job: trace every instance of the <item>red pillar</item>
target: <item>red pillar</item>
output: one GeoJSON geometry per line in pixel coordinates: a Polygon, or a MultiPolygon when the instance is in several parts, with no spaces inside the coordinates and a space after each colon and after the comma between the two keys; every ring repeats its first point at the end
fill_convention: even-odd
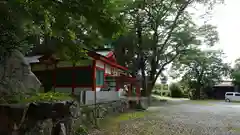
{"type": "Polygon", "coordinates": [[[106,84],[106,75],[107,77],[106,70],[106,64],[104,64],[104,87],[106,84]]]}
{"type": "Polygon", "coordinates": [[[96,91],[96,60],[93,60],[92,67],[92,78],[93,82],[92,87],[92,91],[96,91]]]}
{"type": "MultiPolygon", "coordinates": [[[[95,107],[94,114],[96,117],[97,113],[96,115],[97,111],[97,105],[96,107],[97,100],[96,85],[96,60],[93,60],[92,67],[92,81],[93,79],[92,83],[93,81],[92,87],[92,91],[94,91],[94,103],[95,107]]],[[[95,123],[97,123],[97,120],[96,122],[97,119],[95,119],[95,123]]]]}

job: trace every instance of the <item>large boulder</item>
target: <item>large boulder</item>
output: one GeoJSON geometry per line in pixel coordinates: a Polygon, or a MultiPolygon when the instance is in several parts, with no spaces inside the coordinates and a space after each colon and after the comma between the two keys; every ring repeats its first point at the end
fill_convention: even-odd
{"type": "Polygon", "coordinates": [[[3,94],[9,94],[21,92],[29,92],[33,90],[37,90],[40,88],[41,84],[40,82],[34,74],[32,73],[30,65],[24,58],[24,56],[20,51],[16,50],[12,50],[9,54],[10,55],[5,56],[3,60],[1,61],[0,62],[0,93],[3,94]]]}

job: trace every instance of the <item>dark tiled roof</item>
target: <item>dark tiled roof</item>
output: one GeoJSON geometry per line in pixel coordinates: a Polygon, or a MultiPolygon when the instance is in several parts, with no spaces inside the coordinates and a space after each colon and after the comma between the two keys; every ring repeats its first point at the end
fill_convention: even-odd
{"type": "Polygon", "coordinates": [[[233,82],[231,81],[223,81],[218,84],[214,86],[216,87],[220,87],[223,86],[221,87],[228,86],[234,86],[233,82]]]}

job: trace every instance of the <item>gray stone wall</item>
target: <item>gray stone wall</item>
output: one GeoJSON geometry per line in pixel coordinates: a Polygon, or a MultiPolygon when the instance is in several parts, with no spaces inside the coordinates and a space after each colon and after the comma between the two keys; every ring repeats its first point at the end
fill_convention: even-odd
{"type": "Polygon", "coordinates": [[[94,128],[98,125],[99,121],[103,120],[107,115],[111,115],[123,112],[126,108],[126,104],[122,101],[112,102],[108,102],[94,105],[90,106],[80,106],[77,102],[71,101],[64,101],[60,102],[45,102],[26,104],[12,104],[0,105],[0,134],[9,135],[70,135],[75,135],[80,132],[81,127],[94,128]]]}

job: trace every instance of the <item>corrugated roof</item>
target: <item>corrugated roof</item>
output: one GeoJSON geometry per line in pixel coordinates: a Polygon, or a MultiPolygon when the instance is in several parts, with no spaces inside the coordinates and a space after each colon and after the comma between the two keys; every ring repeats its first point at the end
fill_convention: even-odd
{"type": "Polygon", "coordinates": [[[96,51],[96,53],[105,57],[112,51],[96,51]]]}
{"type": "Polygon", "coordinates": [[[233,81],[224,81],[216,85],[214,85],[218,87],[223,86],[234,86],[232,82],[233,81]]]}
{"type": "Polygon", "coordinates": [[[29,63],[35,63],[40,62],[39,59],[39,58],[43,56],[44,55],[36,55],[38,56],[33,56],[25,57],[24,59],[29,63]]]}

